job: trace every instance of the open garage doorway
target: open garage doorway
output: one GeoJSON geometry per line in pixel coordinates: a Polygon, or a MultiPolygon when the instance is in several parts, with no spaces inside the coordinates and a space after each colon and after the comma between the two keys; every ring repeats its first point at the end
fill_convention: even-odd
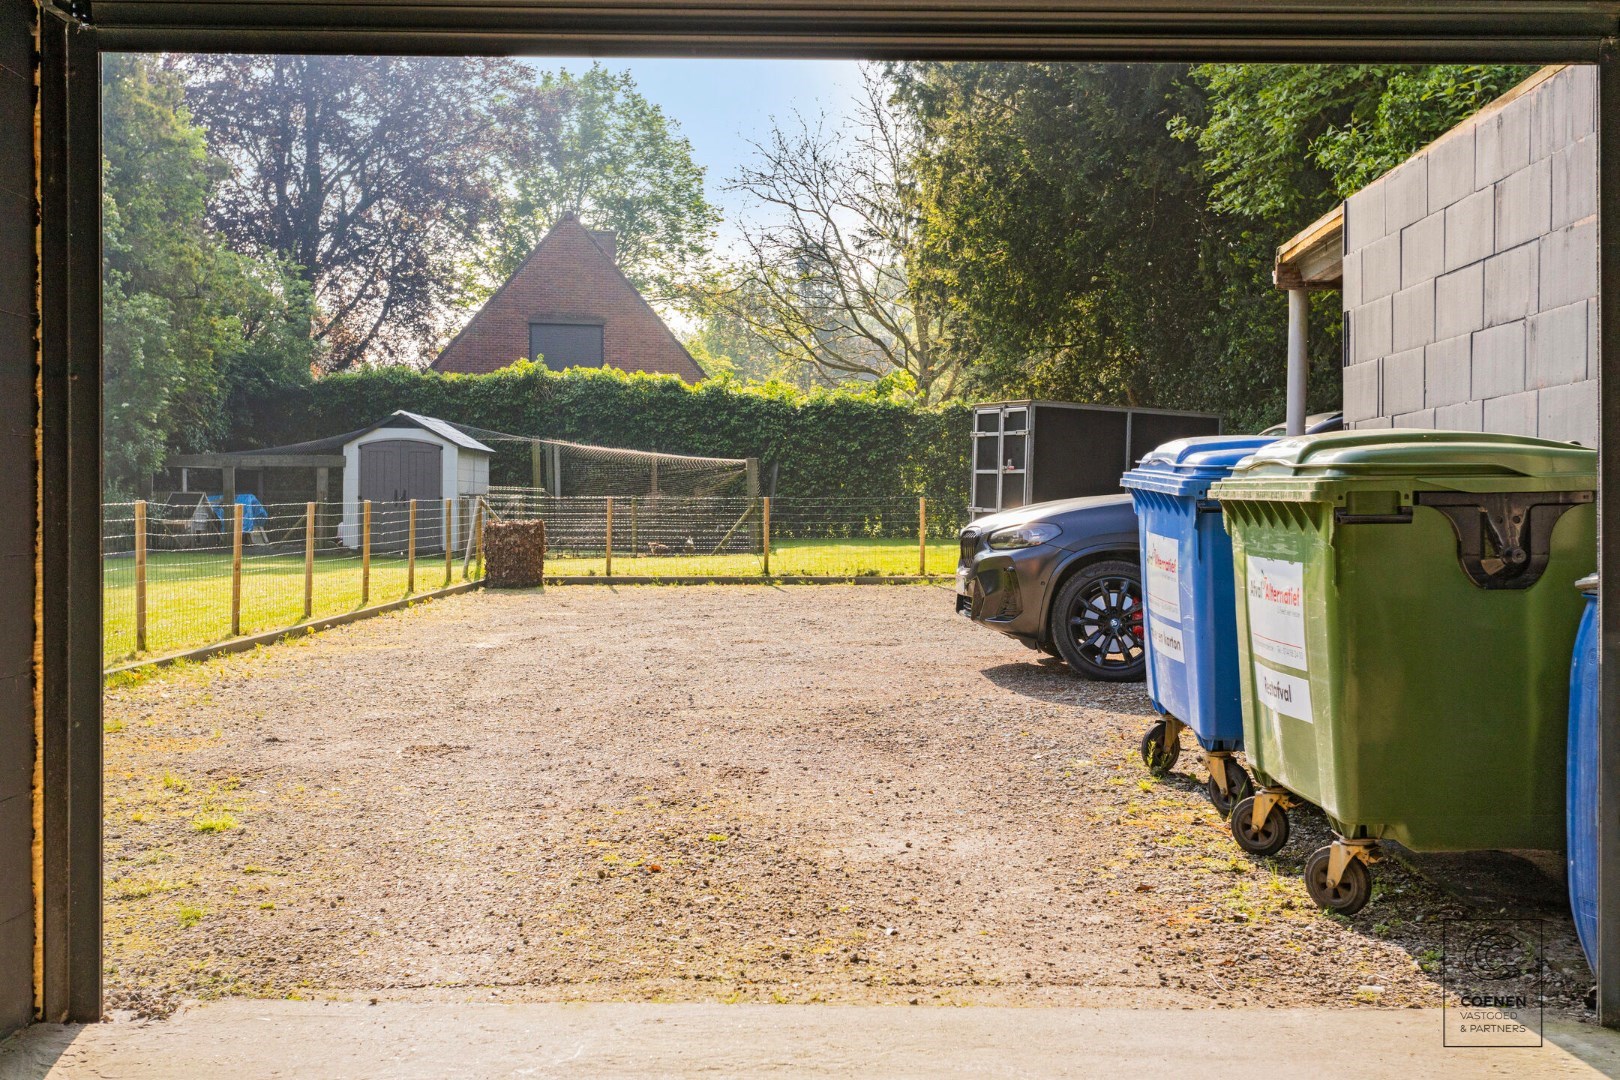
{"type": "MultiPolygon", "coordinates": [[[[637,870],[639,870],[649,878],[652,876],[657,876],[664,873],[664,868],[663,863],[649,863],[643,858],[637,866],[637,870]],[[658,870],[654,870],[654,866],[658,866],[658,870]]],[[[720,845],[727,841],[732,836],[718,827],[715,828],[713,836],[721,837],[721,839],[715,840],[710,838],[710,834],[705,834],[705,836],[701,837],[701,842],[708,844],[720,845]]],[[[883,936],[883,938],[897,938],[902,930],[901,926],[897,926],[892,923],[886,923],[886,925],[881,925],[876,928],[883,936]],[[887,932],[892,929],[897,932],[893,934],[887,932]]],[[[888,733],[883,733],[879,732],[869,738],[867,742],[880,743],[887,738],[893,738],[893,735],[888,735],[888,733]]],[[[239,789],[232,789],[232,787],[227,787],[229,776],[227,774],[219,785],[219,792],[230,792],[230,790],[241,790],[239,789]]],[[[90,946],[84,946],[83,942],[83,938],[79,939],[80,944],[79,945],[75,955],[79,955],[80,958],[86,955],[86,951],[90,946]]],[[[84,923],[84,918],[86,918],[86,913],[80,911],[78,917],[80,930],[87,929],[87,923],[84,923]]],[[[83,807],[81,805],[79,817],[81,820],[81,832],[79,832],[79,836],[84,837],[84,829],[89,829],[89,825],[83,824],[83,807]]],[[[1087,704],[1083,703],[1080,701],[1067,701],[1063,704],[1069,704],[1069,706],[1074,706],[1074,708],[1087,708],[1087,704]]],[[[198,832],[199,836],[205,836],[210,833],[209,829],[194,829],[194,832],[198,832]]],[[[605,873],[598,877],[598,881],[609,881],[611,878],[611,874],[605,873]]],[[[203,924],[203,918],[206,918],[206,912],[203,917],[193,921],[193,926],[197,926],[203,924]]],[[[878,798],[878,789],[875,787],[868,792],[874,798],[878,798]]],[[[643,890],[642,895],[650,895],[651,886],[643,886],[643,890]]],[[[225,829],[219,829],[219,831],[214,831],[214,834],[223,834],[230,831],[227,826],[225,829]]],[[[1153,889],[1140,889],[1139,894],[1146,895],[1153,891],[1153,889]]],[[[75,966],[83,976],[83,963],[79,963],[75,966]]],[[[135,688],[131,688],[131,693],[141,693],[142,688],[137,687],[135,688]]],[[[889,837],[878,837],[878,839],[873,840],[873,845],[880,839],[888,842],[889,837]]],[[[1045,746],[1038,746],[1037,753],[1042,753],[1046,750],[1045,746]]],[[[866,960],[860,959],[852,959],[850,963],[862,963],[866,960]]],[[[206,735],[206,733],[199,733],[198,738],[204,738],[211,737],[211,735],[206,735]]],[[[1025,729],[1025,727],[1019,727],[1019,732],[1025,732],[1025,730],[1036,730],[1034,729],[1025,729]]],[[[1025,736],[1023,735],[1018,735],[1008,735],[1012,738],[1020,738],[1025,736]]],[[[278,657],[274,661],[276,665],[283,661],[278,657]]],[[[922,899],[922,895],[919,894],[918,896],[911,899],[918,900],[922,899]]],[[[315,646],[311,646],[311,648],[322,648],[322,643],[315,646]]],[[[983,732],[983,737],[987,737],[992,732],[983,732]]],[[[84,762],[83,758],[79,759],[79,763],[83,767],[84,762]]],[[[83,572],[84,568],[82,564],[79,568],[79,572],[83,572]]],[[[784,682],[791,682],[791,678],[784,678],[784,682]]],[[[83,874],[83,865],[79,869],[79,873],[83,874]]],[[[186,780],[180,779],[181,784],[186,784],[186,780]]],[[[606,866],[604,866],[598,870],[606,871],[606,866]]],[[[240,533],[233,533],[233,536],[240,536],[240,533]]],[[[361,633],[360,629],[352,632],[355,633],[361,633]]],[[[382,627],[382,623],[377,623],[377,627],[382,627]]],[[[99,761],[97,761],[97,771],[99,771],[99,761]]],[[[81,683],[84,679],[84,675],[81,675],[81,683]]],[[[701,897],[693,897],[693,900],[697,900],[701,897]]],[[[784,952],[792,952],[788,949],[784,949],[784,952]]],[[[429,753],[436,753],[438,752],[429,750],[429,753]]],[[[405,625],[405,622],[401,621],[400,625],[405,625]]],[[[97,816],[99,816],[99,808],[97,808],[97,816]]],[[[1572,49],[1570,55],[1576,52],[1572,49]]],[[[664,881],[664,878],[659,878],[659,881],[664,881]]],[[[81,855],[83,855],[83,848],[81,848],[81,855]]],[[[1367,984],[1367,986],[1374,986],[1374,984],[1367,984]]],[[[497,645],[490,648],[499,648],[497,645]]],[[[99,678],[99,669],[96,674],[99,678]]],[[[901,902],[906,902],[906,899],[902,899],[901,902]]],[[[898,856],[896,852],[896,858],[903,858],[898,856]]],[[[81,991],[81,994],[88,992],[86,991],[81,991]]],[[[89,648],[89,646],[83,646],[83,648],[89,648]]],[[[429,745],[429,743],[423,743],[423,745],[429,745]]],[[[453,749],[450,753],[456,753],[453,749]]],[[[1034,755],[1032,755],[1032,761],[1034,761],[1034,755]]],[[[620,855],[620,858],[624,858],[624,855],[620,855]]],[[[1150,884],[1150,882],[1144,882],[1144,884],[1150,884]]],[[[369,627],[365,630],[372,630],[369,627]]],[[[956,625],[956,623],[951,623],[951,625],[956,625]]],[[[1367,991],[1367,993],[1372,993],[1372,991],[1367,991]]],[[[82,268],[80,272],[84,272],[82,268]]],[[[987,667],[991,667],[991,665],[987,665],[987,667]]],[[[1041,669],[1033,669],[1037,671],[1041,669]]],[[[81,840],[81,844],[83,844],[83,840],[81,840]]],[[[858,643],[850,643],[853,644],[860,644],[858,643]]],[[[956,881],[953,877],[953,882],[956,881]]]]}

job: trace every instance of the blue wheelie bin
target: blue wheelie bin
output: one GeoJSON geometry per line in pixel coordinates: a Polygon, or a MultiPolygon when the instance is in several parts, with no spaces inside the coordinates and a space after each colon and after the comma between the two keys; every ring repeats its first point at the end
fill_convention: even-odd
{"type": "Polygon", "coordinates": [[[1165,718],[1152,726],[1141,741],[1143,762],[1157,774],[1169,770],[1179,755],[1181,727],[1189,727],[1207,756],[1210,772],[1206,791],[1221,814],[1253,790],[1249,775],[1230,755],[1242,747],[1242,716],[1232,546],[1222,521],[1220,505],[1208,497],[1209,485],[1227,477],[1238,461],[1275,440],[1259,436],[1215,436],[1183,439],[1164,444],[1145,456],[1121,481],[1132,496],[1138,516],[1147,622],[1147,681],[1152,704],[1165,718]]]}
{"type": "Polygon", "coordinates": [[[1598,661],[1599,641],[1597,621],[1598,577],[1592,574],[1575,584],[1585,594],[1586,604],[1576,639],[1571,670],[1567,759],[1566,803],[1568,878],[1571,906],[1578,935],[1590,966],[1593,962],[1597,928],[1597,867],[1599,828],[1597,742],[1599,715],[1598,661]]]}

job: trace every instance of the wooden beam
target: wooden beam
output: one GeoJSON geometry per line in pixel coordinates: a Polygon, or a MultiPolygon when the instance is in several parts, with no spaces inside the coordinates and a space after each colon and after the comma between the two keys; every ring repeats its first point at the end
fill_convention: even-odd
{"type": "Polygon", "coordinates": [[[255,469],[274,468],[306,468],[327,469],[344,467],[345,460],[342,454],[266,454],[250,453],[222,453],[175,455],[168,458],[165,462],[169,467],[222,469],[249,468],[255,469]]]}

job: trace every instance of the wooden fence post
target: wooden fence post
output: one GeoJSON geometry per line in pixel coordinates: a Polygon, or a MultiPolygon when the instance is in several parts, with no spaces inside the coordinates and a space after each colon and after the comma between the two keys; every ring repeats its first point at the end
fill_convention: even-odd
{"type": "Polygon", "coordinates": [[[762,571],[764,576],[770,577],[770,533],[771,497],[767,496],[762,498],[762,571]]]}
{"type": "Polygon", "coordinates": [[[613,497],[609,496],[606,500],[605,547],[605,576],[612,577],[612,572],[613,521],[614,501],[613,497]]]}
{"type": "Polygon", "coordinates": [[[308,502],[306,506],[304,589],[303,618],[306,622],[312,618],[313,602],[314,560],[317,530],[317,502],[308,502]]]}
{"type": "Polygon", "coordinates": [[[243,504],[232,502],[232,562],[230,624],[231,637],[241,636],[241,593],[243,504]]]}
{"type": "Polygon", "coordinates": [[[406,596],[412,595],[415,590],[415,570],[417,511],[418,501],[414,498],[409,501],[408,511],[407,548],[407,581],[406,596]]]}
{"type": "Polygon", "coordinates": [[[484,529],[486,518],[484,498],[476,496],[474,522],[475,526],[474,545],[474,560],[477,576],[482,579],[484,569],[483,562],[483,547],[484,529]]]}
{"type": "Polygon", "coordinates": [[[919,576],[927,576],[926,497],[919,497],[918,503],[919,523],[918,531],[919,539],[919,576]]]}
{"type": "Polygon", "coordinates": [[[367,606],[369,599],[372,504],[371,500],[364,500],[362,514],[362,572],[361,607],[367,606]]]}
{"type": "Polygon", "coordinates": [[[135,647],[137,654],[146,652],[147,622],[147,502],[139,499],[134,506],[135,578],[134,586],[135,618],[135,647]]]}
{"type": "Polygon", "coordinates": [[[444,519],[443,523],[444,541],[444,587],[449,587],[453,579],[454,535],[453,530],[454,504],[453,498],[445,498],[444,503],[444,519]]]}

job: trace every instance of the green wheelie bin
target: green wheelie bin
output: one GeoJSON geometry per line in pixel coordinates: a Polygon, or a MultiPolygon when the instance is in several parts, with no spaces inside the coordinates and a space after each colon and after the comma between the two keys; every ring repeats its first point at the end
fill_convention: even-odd
{"type": "Polygon", "coordinates": [[[1231,832],[1245,850],[1270,855],[1288,840],[1287,809],[1299,798],[1322,807],[1338,836],[1307,859],[1304,878],[1313,901],[1351,915],[1369,900],[1377,840],[1390,839],[1414,850],[1557,849],[1563,844],[1568,665],[1583,598],[1569,583],[1594,570],[1596,453],[1573,445],[1504,435],[1422,430],[1362,430],[1284,439],[1254,453],[1211,489],[1233,541],[1245,748],[1260,788],[1232,810],[1231,832]]]}

